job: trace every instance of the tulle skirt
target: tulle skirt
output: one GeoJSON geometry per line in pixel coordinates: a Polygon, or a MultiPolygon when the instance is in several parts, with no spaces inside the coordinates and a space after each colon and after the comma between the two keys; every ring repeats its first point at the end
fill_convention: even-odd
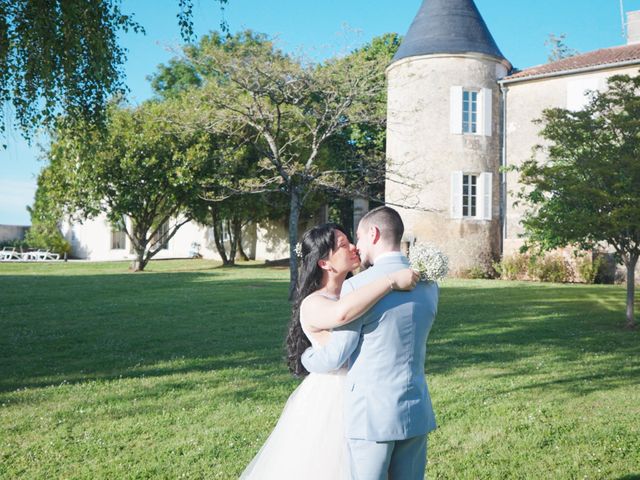
{"type": "Polygon", "coordinates": [[[344,405],[343,401],[346,370],[341,370],[328,374],[309,374],[290,396],[276,426],[258,453],[240,477],[241,480],[345,480],[349,478],[348,472],[349,468],[347,445],[344,434],[344,405]]]}

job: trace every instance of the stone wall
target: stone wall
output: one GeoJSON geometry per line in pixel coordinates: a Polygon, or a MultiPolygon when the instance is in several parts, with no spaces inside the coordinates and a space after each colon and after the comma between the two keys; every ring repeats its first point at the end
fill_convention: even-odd
{"type": "Polygon", "coordinates": [[[407,208],[398,208],[405,223],[407,239],[433,243],[449,256],[452,273],[459,273],[471,267],[491,261],[499,255],[500,247],[499,203],[500,127],[500,99],[497,78],[506,75],[506,67],[492,58],[478,54],[463,55],[434,55],[408,58],[392,64],[388,70],[388,93],[387,156],[389,161],[386,185],[386,201],[391,206],[403,205],[407,208]],[[451,175],[455,170],[470,173],[492,172],[492,220],[483,220],[467,218],[455,219],[451,217],[451,175]],[[478,89],[483,88],[492,90],[492,117],[491,136],[451,133],[451,104],[450,91],[452,86],[478,89]]]}
{"type": "Polygon", "coordinates": [[[4,225],[0,225],[0,242],[7,242],[17,240],[23,240],[26,234],[30,227],[28,226],[4,225]]]}

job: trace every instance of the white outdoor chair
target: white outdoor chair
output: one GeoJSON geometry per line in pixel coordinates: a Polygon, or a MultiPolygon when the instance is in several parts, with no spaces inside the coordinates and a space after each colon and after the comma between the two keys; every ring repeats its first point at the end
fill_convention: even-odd
{"type": "Polygon", "coordinates": [[[37,260],[45,261],[52,260],[59,260],[60,256],[56,253],[53,253],[47,250],[39,250],[35,253],[37,253],[37,260]]]}
{"type": "Polygon", "coordinates": [[[21,260],[22,258],[19,252],[16,251],[14,247],[4,247],[0,253],[0,259],[3,260],[21,260]]]}
{"type": "Polygon", "coordinates": [[[34,250],[28,250],[30,251],[22,252],[21,257],[22,260],[30,261],[33,260],[38,260],[38,252],[34,250]]]}

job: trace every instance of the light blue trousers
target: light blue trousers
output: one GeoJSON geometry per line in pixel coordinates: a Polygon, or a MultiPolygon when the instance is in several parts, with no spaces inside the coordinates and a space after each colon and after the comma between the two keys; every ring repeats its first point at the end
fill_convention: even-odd
{"type": "Polygon", "coordinates": [[[423,435],[403,440],[384,442],[377,442],[355,439],[348,439],[351,465],[351,480],[423,480],[425,475],[427,451],[427,436],[423,435]]]}

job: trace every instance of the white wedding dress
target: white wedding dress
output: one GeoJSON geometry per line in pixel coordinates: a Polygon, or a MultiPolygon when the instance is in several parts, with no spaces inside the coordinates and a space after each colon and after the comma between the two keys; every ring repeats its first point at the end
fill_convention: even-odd
{"type": "MultiPolygon", "coordinates": [[[[241,476],[240,480],[345,480],[349,478],[348,471],[349,467],[347,446],[344,434],[344,405],[343,400],[346,369],[341,369],[327,374],[310,373],[290,396],[279,419],[277,424],[265,443],[241,476]]],[[[313,338],[303,327],[314,348],[320,348],[313,338]]]]}

